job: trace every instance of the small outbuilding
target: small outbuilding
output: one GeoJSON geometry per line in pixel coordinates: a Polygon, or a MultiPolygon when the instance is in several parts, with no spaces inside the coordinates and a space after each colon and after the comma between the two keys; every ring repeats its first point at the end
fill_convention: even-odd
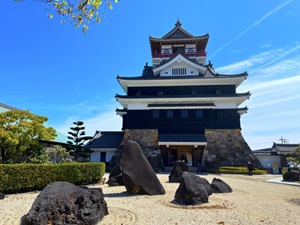
{"type": "Polygon", "coordinates": [[[94,136],[84,147],[90,149],[91,152],[90,159],[91,162],[102,162],[109,163],[114,154],[118,149],[118,147],[122,140],[124,135],[124,131],[96,131],[95,135],[94,136]]]}
{"type": "Polygon", "coordinates": [[[253,151],[254,154],[260,162],[263,167],[269,171],[269,173],[273,173],[276,174],[281,173],[282,167],[285,167],[287,161],[286,159],[286,155],[293,152],[295,148],[299,146],[299,144],[295,144],[277,143],[274,142],[272,147],[270,148],[262,149],[253,151]]]}

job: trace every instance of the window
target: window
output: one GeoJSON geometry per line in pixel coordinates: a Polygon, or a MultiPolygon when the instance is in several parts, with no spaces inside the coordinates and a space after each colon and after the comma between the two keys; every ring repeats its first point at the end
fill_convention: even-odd
{"type": "Polygon", "coordinates": [[[217,112],[217,118],[219,119],[223,119],[223,113],[221,112],[217,112]]]}
{"type": "Polygon", "coordinates": [[[199,109],[197,109],[196,112],[196,118],[203,118],[203,110],[199,109]]]}
{"type": "Polygon", "coordinates": [[[181,117],[184,118],[188,118],[188,110],[186,109],[182,110],[181,111],[181,117]]]}
{"type": "Polygon", "coordinates": [[[167,115],[166,113],[167,118],[173,118],[173,110],[167,110],[167,115]]]}
{"type": "Polygon", "coordinates": [[[158,95],[160,96],[165,94],[164,93],[163,91],[158,91],[158,95]]]}
{"type": "Polygon", "coordinates": [[[185,50],[189,53],[197,52],[195,51],[197,50],[193,48],[189,48],[185,50]]]}
{"type": "Polygon", "coordinates": [[[186,75],[186,68],[173,68],[172,71],[172,75],[186,75]]]}
{"type": "Polygon", "coordinates": [[[152,113],[152,117],[155,118],[159,118],[159,110],[153,110],[152,113]]]}

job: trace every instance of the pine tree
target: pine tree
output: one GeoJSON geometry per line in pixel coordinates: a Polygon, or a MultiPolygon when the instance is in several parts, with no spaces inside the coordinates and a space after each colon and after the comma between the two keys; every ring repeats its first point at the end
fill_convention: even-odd
{"type": "Polygon", "coordinates": [[[77,158],[80,156],[86,156],[86,154],[80,154],[86,152],[84,148],[83,147],[86,141],[87,141],[93,138],[90,136],[85,136],[85,131],[84,122],[80,121],[76,121],[78,122],[73,122],[74,126],[75,124],[76,126],[70,128],[71,131],[67,133],[71,136],[68,136],[68,139],[73,141],[69,141],[67,142],[75,151],[75,158],[77,158]]]}

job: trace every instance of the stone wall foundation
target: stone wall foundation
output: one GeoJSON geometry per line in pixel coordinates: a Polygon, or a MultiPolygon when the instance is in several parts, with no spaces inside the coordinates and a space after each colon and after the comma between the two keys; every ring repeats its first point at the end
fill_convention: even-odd
{"type": "Polygon", "coordinates": [[[207,141],[207,145],[205,149],[204,161],[208,161],[210,165],[214,167],[225,166],[247,166],[248,160],[252,163],[254,167],[258,168],[262,167],[259,161],[253,153],[249,146],[243,137],[240,129],[206,129],[205,134],[207,141]]]}

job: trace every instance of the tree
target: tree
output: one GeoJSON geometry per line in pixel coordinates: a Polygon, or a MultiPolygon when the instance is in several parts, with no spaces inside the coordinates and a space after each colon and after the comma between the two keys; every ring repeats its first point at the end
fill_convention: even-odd
{"type": "Polygon", "coordinates": [[[18,110],[12,110],[0,114],[0,149],[2,161],[7,162],[18,162],[24,154],[33,154],[38,154],[42,145],[40,142],[41,140],[48,141],[52,140],[56,137],[56,133],[55,129],[51,127],[47,128],[43,125],[48,119],[47,117],[34,115],[28,111],[18,110]]]}
{"type": "Polygon", "coordinates": [[[50,163],[56,163],[54,164],[66,162],[68,160],[69,154],[66,149],[59,145],[55,145],[52,147],[48,147],[46,151],[48,155],[50,163]]]}
{"type": "MultiPolygon", "coordinates": [[[[82,27],[82,30],[85,34],[89,28],[87,24],[95,22],[100,24],[101,20],[99,13],[99,8],[103,8],[101,15],[105,15],[105,9],[111,10],[113,7],[112,1],[108,0],[50,0],[38,0],[48,4],[47,10],[49,10],[48,18],[53,19],[53,15],[52,11],[56,12],[58,15],[63,17],[63,21],[62,19],[61,22],[67,22],[71,23],[76,27],[82,27]]],[[[114,0],[115,4],[119,2],[119,0],[114,0]]],[[[19,2],[24,0],[14,0],[19,2]]]]}
{"type": "Polygon", "coordinates": [[[73,127],[70,127],[71,130],[73,130],[67,133],[71,136],[68,136],[68,140],[69,139],[73,141],[68,141],[68,144],[75,146],[75,157],[78,157],[79,153],[83,153],[84,151],[83,146],[86,141],[92,139],[92,137],[90,136],[85,136],[85,127],[83,126],[84,122],[81,121],[73,122],[73,124],[77,126],[73,127]]]}
{"type": "Polygon", "coordinates": [[[296,166],[300,165],[300,144],[299,146],[295,148],[295,149],[292,153],[288,154],[288,158],[287,156],[288,161],[290,161],[291,162],[293,167],[298,167],[296,166]]]}

